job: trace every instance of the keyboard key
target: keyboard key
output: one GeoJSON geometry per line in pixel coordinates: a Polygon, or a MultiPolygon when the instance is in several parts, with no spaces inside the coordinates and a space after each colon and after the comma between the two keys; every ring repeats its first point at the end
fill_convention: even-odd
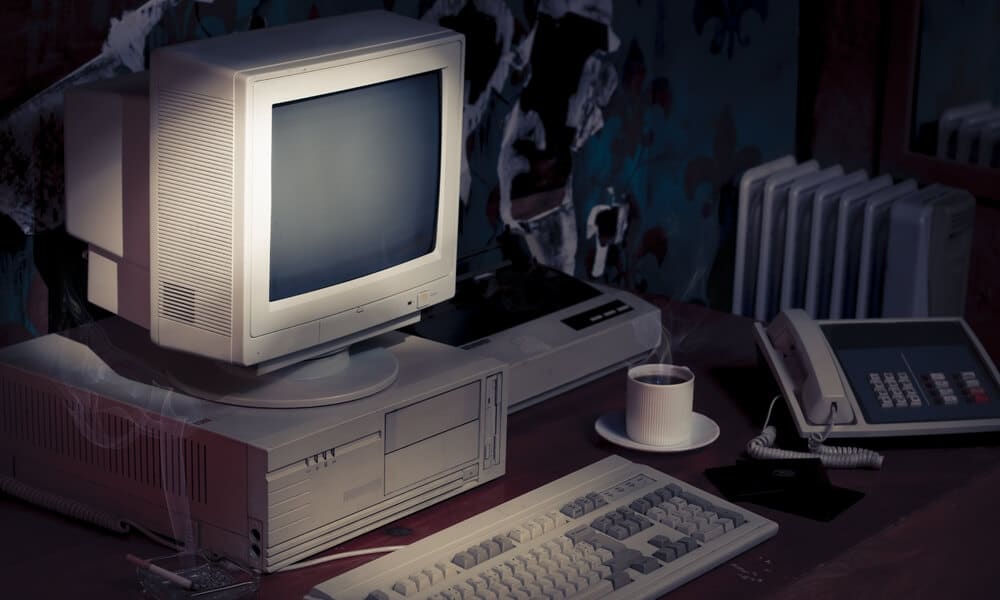
{"type": "Polygon", "coordinates": [[[418,590],[417,584],[413,581],[409,579],[398,580],[394,585],[392,589],[396,592],[404,596],[408,596],[417,592],[418,590]]]}
{"type": "Polygon", "coordinates": [[[676,529],[681,532],[689,535],[697,531],[697,527],[689,521],[685,521],[676,526],[676,529]]]}
{"type": "Polygon", "coordinates": [[[628,530],[628,535],[630,536],[635,534],[639,532],[642,528],[639,523],[631,519],[627,519],[623,521],[621,526],[628,530]]]}
{"type": "Polygon", "coordinates": [[[422,572],[410,576],[409,579],[415,583],[418,591],[426,589],[430,587],[431,581],[428,575],[422,572]]]}
{"type": "Polygon", "coordinates": [[[693,534],[694,538],[699,541],[704,542],[710,541],[719,537],[724,533],[724,528],[719,525],[715,525],[704,530],[700,530],[693,534]]]}
{"type": "Polygon", "coordinates": [[[474,557],[476,564],[484,562],[490,558],[489,553],[481,546],[473,546],[468,548],[467,552],[474,557]]]}
{"type": "Polygon", "coordinates": [[[583,525],[572,529],[565,534],[575,544],[586,542],[593,539],[597,532],[603,530],[595,526],[589,526],[583,525]]]}
{"type": "Polygon", "coordinates": [[[550,570],[548,577],[552,580],[554,588],[564,588],[568,580],[567,576],[558,569],[550,570]]]}
{"type": "Polygon", "coordinates": [[[686,537],[681,539],[676,543],[682,544],[687,547],[688,552],[692,551],[698,548],[699,546],[696,540],[690,537],[686,537]]]}
{"type": "Polygon", "coordinates": [[[517,542],[522,543],[530,541],[531,537],[529,532],[522,527],[517,527],[517,528],[510,530],[507,535],[512,539],[517,542]]]}
{"type": "Polygon", "coordinates": [[[637,550],[630,548],[626,548],[614,553],[614,558],[606,564],[611,568],[613,572],[627,568],[633,563],[639,562],[644,556],[637,550]]]}
{"type": "Polygon", "coordinates": [[[384,592],[380,590],[376,590],[371,592],[366,596],[365,600],[390,600],[389,596],[384,592]]]}
{"type": "Polygon", "coordinates": [[[460,567],[468,569],[476,566],[477,562],[475,557],[467,551],[456,553],[451,562],[460,567]]]}
{"type": "Polygon", "coordinates": [[[531,549],[528,554],[533,559],[535,563],[540,564],[541,561],[549,558],[550,554],[549,550],[544,547],[537,547],[531,549]]]}
{"type": "Polygon", "coordinates": [[[553,581],[547,576],[541,576],[536,583],[536,584],[541,591],[541,593],[546,595],[551,594],[555,590],[555,586],[553,581]]]}
{"type": "Polygon", "coordinates": [[[466,584],[471,588],[476,595],[477,595],[484,591],[488,588],[488,582],[479,577],[474,577],[466,580],[466,584]]]}
{"type": "Polygon", "coordinates": [[[529,532],[532,539],[539,537],[544,533],[541,528],[541,526],[534,522],[529,521],[522,526],[529,532]]]}
{"type": "Polygon", "coordinates": [[[577,575],[572,577],[568,578],[568,584],[572,584],[575,593],[581,592],[586,590],[590,585],[590,583],[586,577],[579,575],[577,575]]]}
{"type": "Polygon", "coordinates": [[[726,518],[730,519],[733,523],[734,527],[738,527],[745,523],[745,520],[742,514],[738,513],[738,512],[720,508],[714,511],[722,518],[726,518]]]}
{"type": "Polygon", "coordinates": [[[485,550],[487,555],[487,559],[491,559],[497,556],[501,553],[501,549],[500,545],[496,542],[492,540],[488,540],[481,543],[479,547],[485,550]]]}
{"type": "Polygon", "coordinates": [[[676,504],[671,502],[664,502],[657,506],[668,514],[676,514],[680,510],[676,504]]]}
{"type": "Polygon", "coordinates": [[[510,563],[503,563],[505,564],[498,565],[491,570],[499,576],[501,580],[506,578],[510,578],[513,574],[513,569],[510,563]]]}
{"type": "Polygon", "coordinates": [[[633,580],[626,571],[622,570],[623,571],[613,572],[611,576],[605,580],[609,581],[612,585],[614,590],[617,590],[632,582],[633,580]]]}
{"type": "Polygon", "coordinates": [[[646,556],[643,556],[641,560],[636,563],[632,563],[631,567],[638,572],[645,575],[651,573],[662,566],[661,563],[654,558],[646,556]]]}
{"type": "Polygon", "coordinates": [[[591,527],[606,534],[607,529],[614,524],[609,518],[605,517],[600,517],[591,522],[591,527]]]}
{"type": "Polygon", "coordinates": [[[443,573],[435,567],[431,567],[421,571],[421,572],[428,582],[428,585],[435,585],[440,582],[443,581],[444,577],[443,573]]]}
{"type": "Polygon", "coordinates": [[[434,564],[434,569],[440,571],[443,575],[443,579],[447,580],[451,576],[459,571],[450,563],[439,562],[434,564]]]}
{"type": "Polygon", "coordinates": [[[623,540],[631,535],[626,527],[619,525],[613,525],[606,531],[607,535],[619,540],[623,540]]]}
{"type": "MultiPolygon", "coordinates": [[[[676,542],[671,542],[669,548],[671,548],[677,556],[678,559],[688,553],[687,544],[683,544],[678,541],[676,542]]],[[[666,550],[666,548],[663,549],[666,550]]]]}
{"type": "Polygon", "coordinates": [[[512,576],[515,580],[520,582],[523,587],[534,582],[537,578],[533,574],[526,570],[515,570],[512,576]]]}
{"type": "Polygon", "coordinates": [[[583,509],[574,502],[565,504],[559,511],[571,518],[577,518],[584,515],[583,509]]]}
{"type": "Polygon", "coordinates": [[[687,501],[688,504],[696,506],[702,509],[711,509],[712,505],[709,501],[695,494],[689,492],[685,492],[680,495],[687,501]]]}
{"type": "Polygon", "coordinates": [[[654,491],[655,494],[660,497],[662,502],[666,502],[675,495],[674,494],[673,491],[665,487],[661,487],[654,491]]]}
{"type": "Polygon", "coordinates": [[[657,493],[655,492],[651,492],[642,497],[652,506],[655,506],[666,500],[657,493]]]}
{"type": "Polygon", "coordinates": [[[508,536],[504,535],[499,535],[492,538],[501,548],[501,553],[506,552],[514,548],[514,543],[508,536]]]}
{"type": "Polygon", "coordinates": [[[650,502],[644,498],[639,498],[631,503],[629,506],[637,512],[645,514],[654,504],[650,502]]]}
{"type": "Polygon", "coordinates": [[[661,548],[654,552],[653,557],[663,562],[668,563],[676,559],[679,555],[672,543],[661,548]]]}
{"type": "Polygon", "coordinates": [[[656,521],[661,521],[665,518],[667,513],[664,510],[657,506],[654,506],[647,511],[646,516],[656,521]]]}

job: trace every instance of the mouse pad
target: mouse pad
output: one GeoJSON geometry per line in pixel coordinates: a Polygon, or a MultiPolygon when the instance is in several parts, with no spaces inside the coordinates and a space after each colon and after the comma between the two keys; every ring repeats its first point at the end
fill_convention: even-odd
{"type": "Polygon", "coordinates": [[[819,459],[797,459],[765,460],[742,461],[733,465],[707,469],[705,475],[729,501],[744,501],[821,521],[830,521],[864,496],[862,492],[832,485],[827,477],[826,471],[819,459]]]}

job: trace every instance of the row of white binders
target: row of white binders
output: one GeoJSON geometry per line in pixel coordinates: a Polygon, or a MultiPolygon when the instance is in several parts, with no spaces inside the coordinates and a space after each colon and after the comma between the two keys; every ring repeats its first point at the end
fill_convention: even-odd
{"type": "Polygon", "coordinates": [[[798,163],[789,155],[747,170],[740,181],[732,312],[768,322],[782,309],[803,308],[816,319],[951,316],[964,313],[976,200],[965,191],[937,184],[921,187],[913,180],[896,181],[889,175],[870,177],[863,169],[846,174],[840,165],[823,168],[814,160],[798,163]]]}

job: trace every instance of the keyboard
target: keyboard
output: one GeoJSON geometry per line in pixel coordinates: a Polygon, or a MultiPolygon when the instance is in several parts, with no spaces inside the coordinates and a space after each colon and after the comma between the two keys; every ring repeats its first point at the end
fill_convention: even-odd
{"type": "Polygon", "coordinates": [[[779,527],[774,522],[652,468],[613,455],[398,550],[317,585],[305,596],[306,600],[435,600],[568,598],[584,600],[602,598],[656,598],[773,536],[779,527]]]}

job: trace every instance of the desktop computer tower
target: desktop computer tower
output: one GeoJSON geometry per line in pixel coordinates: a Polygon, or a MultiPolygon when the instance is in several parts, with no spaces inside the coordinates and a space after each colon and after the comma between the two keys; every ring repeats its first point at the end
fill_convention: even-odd
{"type": "Polygon", "coordinates": [[[145,331],[115,317],[65,334],[50,334],[0,350],[0,475],[65,499],[65,505],[100,512],[270,572],[503,475],[505,470],[507,406],[505,364],[428,340],[395,332],[376,339],[399,360],[399,376],[389,388],[365,399],[324,407],[284,409],[240,407],[197,399],[171,390],[171,352],[151,345],[145,331]]]}

